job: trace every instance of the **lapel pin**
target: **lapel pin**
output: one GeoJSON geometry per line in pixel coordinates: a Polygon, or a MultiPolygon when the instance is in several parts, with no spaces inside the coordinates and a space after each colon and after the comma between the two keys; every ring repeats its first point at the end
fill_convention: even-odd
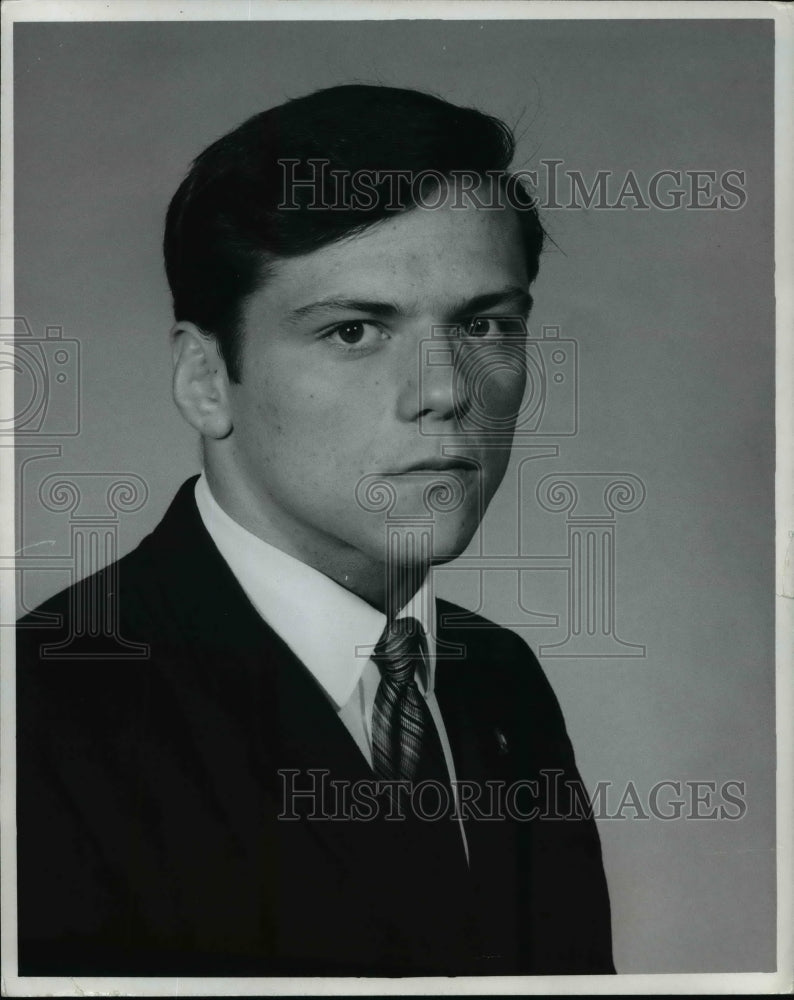
{"type": "Polygon", "coordinates": [[[508,753],[508,743],[505,734],[497,727],[494,732],[499,751],[503,755],[508,753]]]}

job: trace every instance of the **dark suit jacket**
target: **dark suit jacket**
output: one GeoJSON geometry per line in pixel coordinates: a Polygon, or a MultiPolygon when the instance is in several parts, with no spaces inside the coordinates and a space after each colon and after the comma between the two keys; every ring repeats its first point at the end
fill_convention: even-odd
{"type": "MultiPolygon", "coordinates": [[[[253,608],[201,524],[189,482],[183,486],[158,528],[118,564],[58,595],[20,623],[18,634],[18,838],[19,961],[21,975],[338,975],[582,973],[613,972],[609,905],[596,826],[589,818],[469,819],[466,825],[472,868],[441,864],[426,840],[428,826],[417,820],[313,820],[311,799],[296,804],[298,819],[277,819],[284,806],[284,769],[296,769],[307,788],[311,769],[328,772],[327,781],[372,780],[367,763],[310,674],[253,608]],[[118,594],[116,639],[74,628],[104,601],[113,609],[118,594]],[[150,645],[147,658],[118,658],[119,638],[150,645]]],[[[570,796],[564,781],[579,779],[557,700],[534,656],[516,635],[475,616],[466,628],[443,623],[461,609],[439,602],[441,642],[465,648],[465,657],[440,656],[436,689],[460,780],[504,783],[537,779],[541,769],[557,773],[557,780],[524,787],[542,811],[565,816],[570,796]]],[[[529,814],[526,797],[515,805],[529,814]]]]}

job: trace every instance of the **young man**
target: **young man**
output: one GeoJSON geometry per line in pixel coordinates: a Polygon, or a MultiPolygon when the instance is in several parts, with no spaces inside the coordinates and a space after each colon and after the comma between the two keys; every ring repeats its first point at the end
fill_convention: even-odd
{"type": "Polygon", "coordinates": [[[201,153],[169,206],[164,257],[174,300],[174,399],[202,439],[204,472],[184,485],[157,529],[117,565],[55,597],[42,608],[62,624],[46,630],[29,617],[19,630],[19,930],[21,974],[212,975],[382,975],[612,972],[609,906],[595,825],[574,803],[579,777],[558,704],[534,656],[514,634],[473,615],[455,626],[461,610],[432,599],[428,569],[463,552],[503,476],[524,388],[523,330],[544,236],[534,209],[507,173],[514,141],[503,123],[422,93],[349,85],[322,91],[258,115],[201,153]],[[101,636],[81,658],[58,659],[73,619],[94,601],[114,603],[120,637],[149,647],[145,661],[109,656],[101,636]]]}

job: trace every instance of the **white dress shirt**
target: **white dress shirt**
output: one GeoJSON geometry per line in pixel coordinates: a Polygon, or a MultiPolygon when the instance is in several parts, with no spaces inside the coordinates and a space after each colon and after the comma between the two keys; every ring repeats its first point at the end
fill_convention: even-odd
{"type": "MultiPolygon", "coordinates": [[[[385,627],[387,616],[324,574],[252,534],[229,516],[214,499],[203,472],[195,485],[195,499],[204,526],[254,607],[312,674],[371,767],[372,763],[372,714],[381,672],[370,657],[385,627]]],[[[450,745],[434,692],[435,666],[435,605],[429,577],[397,617],[412,617],[420,621],[426,633],[428,652],[426,669],[417,669],[415,678],[437,729],[454,793],[456,776],[450,745]]],[[[461,822],[461,834],[466,848],[465,833],[461,822]]]]}

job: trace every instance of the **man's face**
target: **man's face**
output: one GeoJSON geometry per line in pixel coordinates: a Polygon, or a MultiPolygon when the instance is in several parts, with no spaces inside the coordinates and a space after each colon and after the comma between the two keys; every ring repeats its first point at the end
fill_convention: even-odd
{"type": "Polygon", "coordinates": [[[465,549],[503,476],[509,455],[509,440],[524,391],[523,338],[504,334],[505,325],[483,319],[471,330],[474,317],[518,316],[528,311],[526,266],[517,217],[512,210],[478,210],[472,206],[462,209],[410,210],[350,238],[300,257],[278,260],[264,286],[248,300],[244,317],[241,383],[231,386],[232,433],[224,442],[223,489],[232,490],[245,506],[248,527],[320,569],[344,580],[347,567],[385,563],[387,524],[431,519],[434,561],[452,558],[465,549]],[[493,428],[502,432],[502,447],[494,447],[493,428]]]}

